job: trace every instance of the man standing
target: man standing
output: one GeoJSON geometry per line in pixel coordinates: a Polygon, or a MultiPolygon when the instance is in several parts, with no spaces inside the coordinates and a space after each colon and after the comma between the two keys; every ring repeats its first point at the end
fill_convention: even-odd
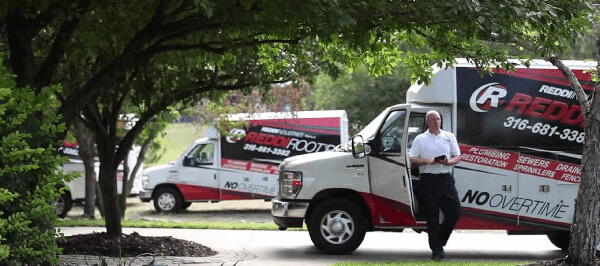
{"type": "Polygon", "coordinates": [[[452,174],[452,166],[460,162],[460,152],[458,144],[454,134],[440,129],[441,125],[441,118],[437,111],[432,110],[426,113],[426,123],[428,130],[416,137],[413,143],[409,154],[411,164],[419,166],[421,185],[423,188],[423,198],[427,212],[427,229],[430,248],[432,251],[432,259],[439,261],[444,258],[444,252],[443,248],[448,240],[459,217],[460,209],[460,203],[452,174]],[[440,215],[439,216],[440,209],[444,216],[441,226],[439,221],[440,215]]]}

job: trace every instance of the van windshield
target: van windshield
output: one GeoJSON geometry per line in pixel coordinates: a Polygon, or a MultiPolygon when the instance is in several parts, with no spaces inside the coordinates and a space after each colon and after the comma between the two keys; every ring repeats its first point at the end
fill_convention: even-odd
{"type": "Polygon", "coordinates": [[[385,118],[389,108],[387,108],[381,113],[366,126],[357,134],[360,135],[366,140],[373,138],[376,134],[377,130],[381,124],[384,118],[385,118]]]}

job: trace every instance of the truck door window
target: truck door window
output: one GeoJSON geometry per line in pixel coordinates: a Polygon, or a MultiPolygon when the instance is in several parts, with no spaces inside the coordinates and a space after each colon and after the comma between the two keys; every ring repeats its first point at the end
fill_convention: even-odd
{"type": "Polygon", "coordinates": [[[400,110],[398,111],[392,111],[386,120],[381,128],[379,136],[380,136],[380,145],[379,150],[385,152],[402,152],[402,148],[401,146],[402,142],[403,132],[406,115],[406,110],[400,110]]]}
{"type": "Polygon", "coordinates": [[[421,113],[414,113],[414,112],[410,114],[408,131],[407,140],[407,148],[409,151],[411,147],[414,140],[416,136],[424,132],[426,127],[425,120],[425,114],[421,113]]]}
{"type": "Polygon", "coordinates": [[[214,144],[210,143],[206,144],[200,144],[195,147],[187,154],[184,162],[184,166],[189,166],[196,167],[202,165],[212,165],[214,156],[214,144]]]}

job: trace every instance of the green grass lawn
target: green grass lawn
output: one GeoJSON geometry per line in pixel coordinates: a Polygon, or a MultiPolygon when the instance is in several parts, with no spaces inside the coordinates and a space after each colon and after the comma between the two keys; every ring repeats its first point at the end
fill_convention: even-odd
{"type": "Polygon", "coordinates": [[[179,157],[195,140],[204,137],[204,132],[207,127],[204,125],[193,123],[172,123],[167,126],[164,136],[157,137],[163,147],[161,151],[163,156],[156,162],[150,163],[144,162],[144,167],[169,163],[179,157]]]}
{"type": "Polygon", "coordinates": [[[408,260],[404,261],[377,262],[343,262],[332,264],[335,266],[399,266],[419,266],[432,265],[443,266],[447,265],[464,266],[476,266],[483,265],[490,266],[488,265],[497,266],[506,266],[523,265],[531,263],[529,262],[518,261],[502,262],[491,262],[487,261],[483,262],[462,262],[458,261],[448,262],[443,261],[441,262],[436,262],[429,260],[408,260]]]}
{"type": "MultiPolygon", "coordinates": [[[[259,223],[237,222],[185,222],[163,221],[133,220],[122,220],[121,223],[123,227],[144,228],[171,228],[194,229],[211,229],[234,230],[278,230],[278,226],[273,223],[259,223]]],[[[91,227],[104,227],[106,222],[102,219],[68,219],[64,220],[59,220],[56,225],[58,227],[72,227],[76,226],[91,227]]],[[[306,230],[306,228],[293,228],[287,230],[306,230]]]]}

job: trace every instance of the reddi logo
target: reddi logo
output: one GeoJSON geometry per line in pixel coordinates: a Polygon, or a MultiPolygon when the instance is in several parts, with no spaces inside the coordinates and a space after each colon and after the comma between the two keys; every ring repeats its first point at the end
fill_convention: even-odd
{"type": "Polygon", "coordinates": [[[226,138],[226,141],[229,143],[234,143],[238,141],[240,139],[246,136],[246,132],[244,129],[240,129],[237,128],[230,130],[226,138]]]}
{"type": "Polygon", "coordinates": [[[489,83],[482,86],[475,90],[470,98],[470,106],[473,111],[478,112],[487,112],[493,107],[497,107],[503,102],[502,98],[504,98],[507,94],[507,89],[503,86],[498,83],[489,83]]]}

